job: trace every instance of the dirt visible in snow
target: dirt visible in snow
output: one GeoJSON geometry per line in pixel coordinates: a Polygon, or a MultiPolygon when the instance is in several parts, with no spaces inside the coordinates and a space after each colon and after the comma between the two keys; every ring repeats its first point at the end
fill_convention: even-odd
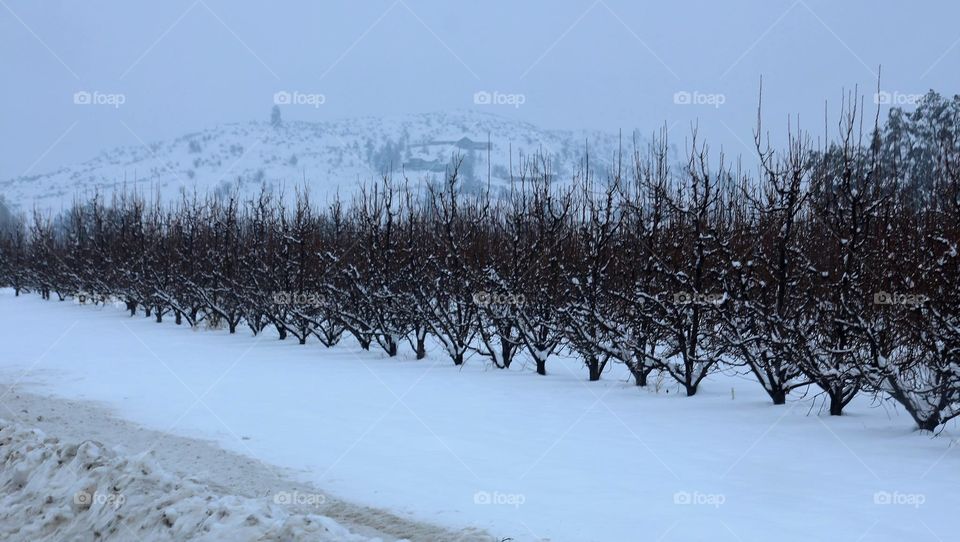
{"type": "Polygon", "coordinates": [[[479,530],[469,529],[457,532],[405,519],[389,512],[338,500],[309,485],[297,482],[292,472],[222,449],[208,442],[149,430],[113,416],[111,412],[93,403],[37,395],[0,385],[0,540],[143,540],[198,540],[329,541],[408,540],[415,541],[490,542],[496,539],[479,530]]]}

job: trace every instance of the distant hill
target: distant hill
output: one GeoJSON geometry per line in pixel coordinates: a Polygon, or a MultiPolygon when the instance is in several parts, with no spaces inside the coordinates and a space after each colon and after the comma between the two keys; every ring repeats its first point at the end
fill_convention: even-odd
{"type": "MultiPolygon", "coordinates": [[[[148,146],[121,147],[105,151],[87,162],[63,166],[51,172],[0,181],[0,191],[11,205],[26,210],[34,207],[54,209],[69,205],[75,196],[87,197],[96,191],[106,195],[123,186],[167,199],[179,198],[181,193],[222,194],[237,186],[243,195],[259,192],[262,186],[291,196],[297,187],[308,186],[313,201],[321,201],[335,194],[348,195],[361,184],[391,172],[395,179],[405,174],[412,182],[441,180],[456,155],[463,159],[462,171],[467,188],[487,182],[489,145],[489,173],[495,189],[509,185],[511,164],[516,172],[523,158],[542,151],[558,181],[568,179],[584,165],[585,150],[589,148],[591,170],[605,175],[615,158],[621,139],[618,134],[581,131],[544,130],[531,124],[473,111],[456,111],[381,118],[364,118],[319,122],[284,121],[276,126],[264,121],[221,125],[148,146]]],[[[633,143],[632,133],[622,135],[624,155],[629,156],[633,143]]]]}

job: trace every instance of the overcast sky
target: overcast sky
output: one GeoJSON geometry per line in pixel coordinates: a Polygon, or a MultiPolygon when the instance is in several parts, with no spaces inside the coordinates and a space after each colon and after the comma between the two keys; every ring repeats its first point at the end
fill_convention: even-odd
{"type": "Polygon", "coordinates": [[[268,119],[276,91],[323,96],[324,104],[283,108],[285,118],[311,120],[475,108],[553,128],[591,128],[651,132],[664,122],[680,146],[697,118],[703,137],[736,155],[752,142],[759,77],[764,77],[764,107],[767,129],[785,131],[787,114],[799,114],[803,125],[822,134],[824,101],[835,111],[842,91],[859,84],[872,108],[878,68],[882,64],[881,87],[896,102],[932,88],[950,96],[960,91],[960,2],[946,0],[933,2],[796,0],[642,2],[626,0],[483,1],[415,0],[232,2],[228,0],[104,1],[0,0],[0,178],[47,171],[61,164],[88,159],[102,149],[172,137],[220,123],[268,119]],[[474,104],[476,92],[497,93],[502,104],[474,104]],[[103,104],[74,104],[76,92],[88,92],[103,104]]]}

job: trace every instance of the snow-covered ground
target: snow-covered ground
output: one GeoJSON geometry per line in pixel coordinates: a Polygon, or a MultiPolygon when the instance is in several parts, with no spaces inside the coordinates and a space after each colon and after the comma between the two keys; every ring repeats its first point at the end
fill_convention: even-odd
{"type": "Polygon", "coordinates": [[[618,372],[590,384],[576,360],[550,360],[548,377],[538,377],[528,368],[494,371],[475,358],[458,370],[438,350],[421,362],[404,353],[397,360],[347,344],[332,349],[261,337],[160,324],[114,309],[21,297],[0,293],[0,381],[37,393],[101,402],[119,415],[154,430],[213,440],[228,450],[296,471],[302,480],[339,499],[392,510],[402,516],[456,528],[475,526],[520,541],[700,540],[729,541],[777,540],[946,541],[955,539],[959,526],[953,513],[960,508],[960,451],[955,424],[936,438],[913,431],[909,417],[887,405],[874,406],[866,397],[850,406],[846,417],[832,418],[820,413],[821,403],[809,398],[774,408],[750,379],[724,374],[706,382],[699,396],[687,399],[665,382],[658,392],[635,388],[618,372]]]}
{"type": "Polygon", "coordinates": [[[121,542],[131,539],[131,533],[142,533],[138,539],[184,540],[184,531],[197,523],[197,512],[226,510],[231,517],[219,527],[201,533],[208,539],[280,541],[324,540],[323,536],[352,539],[331,524],[331,519],[365,540],[428,542],[439,540],[454,542],[497,542],[490,535],[471,529],[452,530],[399,517],[391,512],[342,501],[310,484],[300,481],[287,469],[222,449],[212,442],[151,430],[114,416],[112,412],[91,401],[66,399],[24,392],[22,383],[14,388],[0,383],[3,404],[0,428],[0,457],[12,449],[39,451],[13,455],[9,466],[1,459],[0,486],[5,489],[0,506],[0,540],[6,542],[46,540],[61,542],[77,532],[80,540],[93,540],[94,529],[102,534],[97,540],[121,542]],[[87,471],[75,462],[58,462],[72,445],[96,441],[98,468],[91,476],[77,476],[87,471]],[[172,476],[191,481],[191,491],[168,494],[163,482],[172,476]],[[142,475],[128,465],[149,465],[148,473],[170,473],[159,477],[142,475]],[[47,437],[39,444],[23,428],[42,431],[47,437]],[[193,499],[196,495],[210,496],[210,506],[193,499]],[[150,507],[156,509],[172,521],[162,522],[150,507]],[[254,516],[253,522],[231,523],[238,517],[243,518],[254,516]],[[89,502],[110,505],[105,507],[83,506],[89,502]],[[4,435],[16,435],[9,442],[4,435]]]}
{"type": "Polygon", "coordinates": [[[97,441],[63,442],[42,432],[0,419],[0,486],[4,491],[0,499],[0,539],[29,541],[136,540],[144,542],[189,540],[206,541],[251,540],[275,541],[298,540],[322,542],[377,542],[381,540],[354,535],[331,519],[314,514],[289,513],[282,504],[216,493],[202,483],[170,474],[156,464],[148,454],[132,456],[118,455],[97,441]]]}

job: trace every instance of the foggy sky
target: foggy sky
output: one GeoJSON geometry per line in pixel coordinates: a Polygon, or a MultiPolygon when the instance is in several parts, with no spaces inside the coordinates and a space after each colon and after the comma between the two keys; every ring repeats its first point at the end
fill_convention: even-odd
{"type": "Polygon", "coordinates": [[[666,122],[673,142],[681,146],[698,118],[701,137],[733,154],[749,152],[756,119],[758,80],[763,74],[765,128],[782,134],[789,114],[799,114],[802,126],[822,134],[824,101],[835,113],[843,90],[859,85],[872,112],[878,65],[882,65],[881,88],[897,101],[932,88],[950,96],[960,91],[960,3],[949,1],[923,2],[808,0],[643,2],[623,0],[517,1],[495,0],[483,2],[416,0],[231,2],[227,0],[109,1],[0,0],[0,178],[45,172],[61,164],[85,160],[103,149],[174,137],[220,123],[267,119],[277,91],[323,94],[324,104],[284,107],[284,118],[310,120],[474,108],[552,128],[582,128],[650,132],[666,122]],[[123,95],[123,105],[76,105],[73,96],[78,91],[123,95]],[[521,106],[473,104],[477,91],[524,96],[521,106]],[[675,104],[677,91],[713,103],[675,104]]]}

